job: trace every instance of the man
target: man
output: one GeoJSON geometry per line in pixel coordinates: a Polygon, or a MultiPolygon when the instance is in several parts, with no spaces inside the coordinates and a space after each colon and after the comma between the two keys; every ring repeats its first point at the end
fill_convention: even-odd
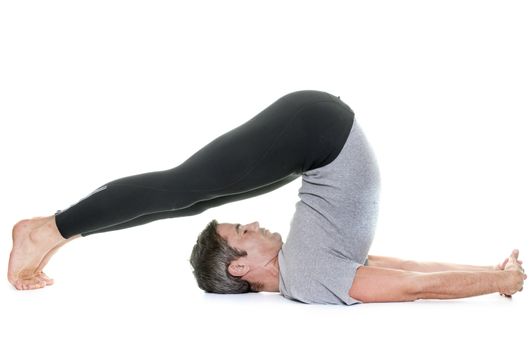
{"type": "MultiPolygon", "coordinates": [[[[379,186],[379,175],[375,159],[350,107],[337,97],[322,91],[304,90],[290,93],[280,98],[250,120],[217,138],[179,165],[171,169],[129,176],[106,183],[75,204],[50,216],[19,221],[13,228],[13,244],[8,267],[8,280],[19,290],[41,288],[54,283],[42,270],[58,249],[71,240],[89,235],[127,228],[166,218],[196,215],[209,208],[271,191],[301,176],[303,181],[290,235],[278,256],[280,291],[285,295],[302,301],[328,303],[352,303],[358,300],[348,294],[355,274],[367,259],[377,217],[379,186]]],[[[245,254],[230,247],[216,232],[217,224],[211,223],[209,231],[200,237],[192,261],[200,281],[228,280],[232,283],[224,285],[214,283],[217,292],[241,292],[249,290],[248,278],[257,290],[276,288],[254,268],[247,270],[239,264],[230,268],[235,275],[228,274],[226,265],[245,254]],[[201,265],[223,267],[212,270],[201,265]]],[[[267,247],[259,244],[247,247],[250,257],[260,258],[267,247]]],[[[364,281],[364,273],[359,273],[354,282],[364,281]]],[[[501,276],[522,276],[508,271],[501,276]]]]}
{"type": "Polygon", "coordinates": [[[404,262],[396,259],[368,255],[377,220],[380,179],[377,163],[371,148],[356,120],[350,126],[350,132],[340,151],[331,162],[302,172],[302,185],[286,243],[282,243],[280,235],[259,227],[258,222],[243,226],[239,224],[220,224],[213,220],[199,236],[190,258],[199,287],[209,292],[224,293],[240,293],[252,291],[278,291],[285,297],[308,303],[335,304],[353,304],[359,302],[398,301],[414,300],[418,298],[457,298],[495,292],[510,295],[521,289],[525,276],[518,260],[518,251],[513,252],[510,258],[496,269],[481,267],[448,264],[404,262]]]}
{"type": "MultiPolygon", "coordinates": [[[[349,288],[339,295],[338,303],[352,304],[356,303],[413,301],[419,299],[448,299],[468,297],[497,292],[506,296],[510,296],[523,289],[523,281],[527,278],[522,267],[522,261],[518,260],[519,250],[514,250],[510,256],[497,266],[483,266],[463,265],[447,263],[407,261],[395,258],[369,255],[365,266],[359,266],[349,288]]],[[[209,239],[220,242],[215,249],[230,251],[226,269],[222,257],[223,253],[218,257],[222,262],[218,279],[208,280],[211,274],[203,269],[217,270],[217,266],[198,262],[196,257],[198,245],[196,245],[191,261],[201,269],[195,272],[199,285],[205,289],[211,287],[212,291],[223,292],[223,287],[231,284],[231,280],[240,280],[241,291],[255,291],[280,292],[286,297],[308,303],[332,303],[327,298],[328,294],[312,286],[315,280],[323,279],[336,280],[335,270],[331,269],[328,276],[314,276],[310,273],[300,278],[302,285],[291,288],[287,287],[283,280],[279,262],[283,253],[283,245],[280,235],[260,227],[258,221],[245,225],[224,223],[218,224],[214,219],[201,235],[199,239],[212,235],[209,239]]],[[[231,293],[236,290],[227,289],[225,293],[231,293]]],[[[323,264],[322,260],[315,264],[323,264]]],[[[307,263],[312,264],[311,258],[307,263]]]]}
{"type": "MultiPolygon", "coordinates": [[[[331,161],[302,171],[302,184],[298,194],[301,200],[297,202],[288,237],[279,254],[279,289],[283,295],[305,302],[314,303],[340,303],[351,304],[355,302],[347,293],[353,281],[356,270],[366,261],[373,238],[377,221],[380,187],[380,174],[375,156],[360,126],[352,117],[352,113],[345,113],[350,123],[345,125],[348,130],[348,134],[331,161]]],[[[206,269],[201,269],[201,262],[207,261],[211,250],[202,247],[208,247],[208,240],[200,237],[191,257],[191,262],[195,269],[199,269],[201,274],[207,274],[206,269]]],[[[321,130],[316,130],[314,139],[319,140],[321,136],[321,130]]],[[[208,285],[203,289],[218,291],[208,285]]],[[[205,233],[209,238],[214,235],[205,233]]],[[[224,285],[223,292],[228,289],[224,285]]]]}

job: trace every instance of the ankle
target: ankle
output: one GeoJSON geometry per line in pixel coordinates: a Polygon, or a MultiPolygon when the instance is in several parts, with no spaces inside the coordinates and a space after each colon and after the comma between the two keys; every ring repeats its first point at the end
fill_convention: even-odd
{"type": "Polygon", "coordinates": [[[35,227],[31,230],[29,236],[31,241],[35,243],[39,243],[54,244],[58,243],[65,239],[60,233],[56,225],[55,220],[55,216],[51,216],[46,218],[42,224],[35,227]]]}

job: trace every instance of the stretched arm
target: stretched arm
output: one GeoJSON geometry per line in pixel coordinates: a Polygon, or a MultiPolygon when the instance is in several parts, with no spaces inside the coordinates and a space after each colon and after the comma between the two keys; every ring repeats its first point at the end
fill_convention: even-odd
{"type": "Polygon", "coordinates": [[[405,260],[393,257],[378,256],[374,255],[368,255],[368,266],[387,268],[410,271],[421,272],[431,272],[454,271],[492,271],[501,270],[497,265],[489,266],[482,266],[458,264],[439,262],[429,262],[423,261],[423,262],[411,260],[405,260]]]}
{"type": "Polygon", "coordinates": [[[449,299],[469,297],[498,292],[504,294],[511,295],[522,289],[523,282],[526,277],[520,270],[476,271],[451,271],[426,273],[368,266],[362,266],[358,270],[349,293],[351,297],[365,303],[374,302],[413,301],[419,299],[449,299]]]}

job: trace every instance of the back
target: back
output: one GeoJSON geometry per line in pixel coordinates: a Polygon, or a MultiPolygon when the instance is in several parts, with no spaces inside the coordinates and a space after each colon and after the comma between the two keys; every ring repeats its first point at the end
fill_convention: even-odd
{"type": "Polygon", "coordinates": [[[297,202],[288,237],[279,254],[280,279],[279,283],[281,295],[307,303],[332,304],[353,304],[359,302],[348,295],[358,267],[363,265],[366,260],[373,238],[377,220],[380,185],[380,178],[377,163],[371,148],[359,126],[355,121],[352,126],[347,140],[338,156],[330,163],[322,167],[306,171],[302,174],[302,185],[299,191],[300,201],[297,202]]]}

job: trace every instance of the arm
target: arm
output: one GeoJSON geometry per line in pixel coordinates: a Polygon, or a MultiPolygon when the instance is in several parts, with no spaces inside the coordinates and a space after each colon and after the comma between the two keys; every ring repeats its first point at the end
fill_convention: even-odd
{"type": "Polygon", "coordinates": [[[437,262],[421,262],[410,260],[403,260],[398,258],[372,255],[368,255],[368,266],[380,267],[404,270],[410,271],[423,272],[457,271],[494,271],[498,270],[496,266],[483,266],[467,265],[437,262]]]}
{"type": "Polygon", "coordinates": [[[352,286],[349,291],[349,295],[353,298],[365,303],[373,302],[416,301],[416,288],[414,283],[416,276],[421,273],[396,269],[367,266],[360,266],[357,270],[352,286]]]}
{"type": "Polygon", "coordinates": [[[419,299],[448,299],[469,297],[497,292],[511,295],[521,289],[523,284],[523,274],[518,271],[452,271],[425,273],[367,266],[363,266],[358,269],[349,294],[353,298],[365,303],[377,302],[412,301],[419,299]]]}
{"type": "Polygon", "coordinates": [[[418,291],[417,296],[418,299],[450,299],[470,297],[492,293],[500,292],[504,289],[508,272],[502,271],[445,271],[443,272],[437,272],[421,274],[417,277],[416,282],[418,291]]]}

